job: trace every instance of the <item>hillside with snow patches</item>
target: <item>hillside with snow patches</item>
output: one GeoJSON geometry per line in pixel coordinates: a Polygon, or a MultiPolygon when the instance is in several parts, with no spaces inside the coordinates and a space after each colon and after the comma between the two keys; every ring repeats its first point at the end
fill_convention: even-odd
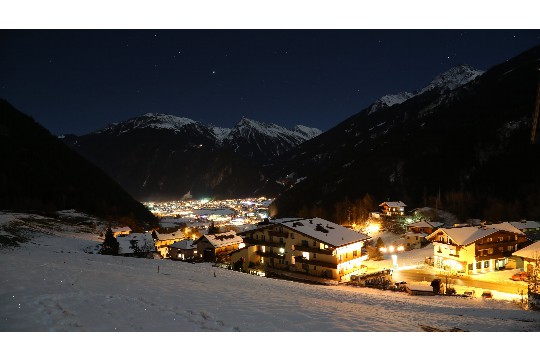
{"type": "Polygon", "coordinates": [[[368,194],[375,199],[400,199],[412,208],[435,204],[438,196],[448,209],[461,219],[478,218],[496,221],[500,219],[538,218],[540,214],[538,185],[540,173],[525,171],[522,177],[498,177],[492,176],[508,169],[527,169],[538,159],[539,147],[530,143],[532,122],[537,94],[540,46],[536,46],[483,72],[467,66],[456,67],[438,76],[418,92],[384,97],[373,105],[357,113],[315,138],[301,144],[277,162],[273,177],[280,179],[294,173],[294,178],[275,200],[270,213],[275,216],[317,213],[328,218],[341,217],[335,210],[368,194]]]}
{"type": "Polygon", "coordinates": [[[465,331],[519,331],[540,331],[540,313],[523,310],[513,302],[498,300],[468,299],[440,296],[424,297],[379,290],[346,286],[320,286],[255,276],[215,267],[211,263],[193,264],[168,260],[130,258],[99,255],[95,253],[101,241],[93,227],[102,225],[97,219],[87,219],[84,226],[80,224],[85,215],[70,211],[63,211],[55,219],[29,214],[0,212],[0,234],[7,238],[16,228],[21,241],[19,247],[0,247],[0,262],[3,268],[0,283],[0,331],[124,331],[218,331],[233,332],[276,331],[280,332],[391,331],[422,331],[419,325],[428,325],[442,329],[458,328],[465,331]]]}

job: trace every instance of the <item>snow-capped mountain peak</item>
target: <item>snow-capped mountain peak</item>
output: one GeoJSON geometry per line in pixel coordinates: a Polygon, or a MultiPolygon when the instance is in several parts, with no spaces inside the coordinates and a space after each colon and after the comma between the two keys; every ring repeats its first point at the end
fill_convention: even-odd
{"type": "Polygon", "coordinates": [[[419,94],[435,89],[440,89],[444,91],[449,90],[453,90],[473,80],[478,76],[479,76],[485,72],[480,70],[475,69],[468,65],[463,64],[452,68],[445,72],[435,77],[432,82],[417,93],[419,94]]]}
{"type": "Polygon", "coordinates": [[[121,134],[131,130],[149,128],[160,130],[170,130],[176,132],[180,132],[185,125],[197,124],[199,123],[191,119],[177,116],[158,113],[147,113],[141,116],[129,119],[119,123],[114,123],[95,133],[112,133],[117,132],[121,134]]]}
{"type": "Polygon", "coordinates": [[[302,136],[307,140],[311,139],[321,134],[323,132],[317,128],[313,128],[302,125],[295,125],[292,129],[295,133],[300,135],[301,136],[302,136]]]}
{"type": "Polygon", "coordinates": [[[396,104],[400,104],[411,98],[431,90],[438,89],[441,93],[453,90],[473,80],[485,72],[471,67],[471,66],[464,64],[452,68],[436,76],[427,86],[416,92],[402,92],[392,95],[385,95],[373,103],[370,108],[368,114],[373,113],[384,108],[390,107],[396,104]]]}

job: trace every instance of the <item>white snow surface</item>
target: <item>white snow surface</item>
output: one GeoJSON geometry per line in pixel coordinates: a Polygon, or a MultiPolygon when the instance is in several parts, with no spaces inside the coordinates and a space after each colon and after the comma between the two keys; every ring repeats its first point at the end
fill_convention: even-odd
{"type": "MultiPolygon", "coordinates": [[[[425,324],[444,329],[455,327],[468,331],[540,331],[540,312],[524,311],[512,302],[495,300],[467,299],[440,296],[422,297],[373,289],[344,286],[320,286],[260,277],[215,267],[208,263],[198,264],[162,260],[116,257],[87,253],[101,243],[96,235],[74,226],[64,226],[45,233],[35,233],[18,247],[0,249],[1,276],[0,281],[0,331],[229,331],[422,331],[418,324],[425,324]]],[[[0,212],[0,226],[9,225],[20,216],[0,212]]]]}

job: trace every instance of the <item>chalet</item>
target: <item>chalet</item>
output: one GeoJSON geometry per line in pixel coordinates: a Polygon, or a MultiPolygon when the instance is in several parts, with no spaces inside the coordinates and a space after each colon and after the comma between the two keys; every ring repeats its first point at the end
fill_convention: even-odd
{"type": "Polygon", "coordinates": [[[119,235],[127,235],[131,233],[132,232],[131,228],[126,226],[127,227],[115,227],[111,229],[113,233],[114,237],[116,237],[119,235]]]}
{"type": "Polygon", "coordinates": [[[181,241],[185,238],[183,232],[180,230],[172,233],[160,233],[156,231],[157,238],[153,241],[155,241],[155,248],[162,258],[170,258],[168,246],[172,245],[173,243],[181,241]]]}
{"type": "Polygon", "coordinates": [[[175,260],[187,260],[195,258],[197,255],[197,246],[193,244],[194,241],[190,239],[184,239],[184,240],[177,242],[167,246],[169,250],[168,252],[170,259],[175,260]]]}
{"type": "Polygon", "coordinates": [[[384,202],[379,205],[380,208],[381,206],[381,213],[382,215],[391,217],[396,216],[402,216],[405,214],[405,210],[406,204],[400,201],[392,202],[388,201],[390,202],[384,202]]]}
{"type": "Polygon", "coordinates": [[[406,226],[407,232],[403,236],[403,241],[404,245],[408,250],[413,249],[420,248],[428,242],[426,238],[427,236],[443,225],[443,223],[437,222],[420,221],[418,222],[412,223],[406,226]]]}
{"type": "Polygon", "coordinates": [[[192,243],[197,247],[198,257],[208,262],[213,262],[228,263],[230,260],[229,254],[234,251],[244,246],[244,240],[232,230],[231,231],[209,235],[204,235],[192,243]]]}
{"type": "Polygon", "coordinates": [[[362,261],[366,259],[366,255],[362,256],[361,248],[370,237],[366,235],[320,218],[300,219],[299,218],[275,220],[262,224],[256,229],[240,233],[247,247],[231,254],[231,260],[233,264],[240,261],[243,269],[256,268],[294,272],[338,280],[347,280],[353,274],[361,270],[362,261]]]}
{"type": "Polygon", "coordinates": [[[508,264],[509,257],[527,241],[525,234],[507,222],[497,224],[444,228],[440,228],[426,237],[434,245],[434,266],[447,270],[472,274],[502,269],[508,264]]]}
{"type": "Polygon", "coordinates": [[[535,263],[538,260],[540,260],[540,241],[536,241],[530,245],[519,250],[513,253],[514,256],[520,257],[523,261],[523,266],[522,268],[527,272],[531,273],[535,263]]]}
{"type": "Polygon", "coordinates": [[[150,233],[132,233],[128,234],[119,234],[116,238],[119,244],[119,255],[136,257],[145,256],[150,256],[156,252],[155,248],[154,241],[150,233]]]}

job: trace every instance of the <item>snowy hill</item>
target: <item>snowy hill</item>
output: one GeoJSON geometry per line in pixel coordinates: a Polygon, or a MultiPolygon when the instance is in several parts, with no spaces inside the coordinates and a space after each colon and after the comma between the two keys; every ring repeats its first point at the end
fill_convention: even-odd
{"type": "Polygon", "coordinates": [[[234,332],[238,331],[319,332],[346,331],[421,332],[420,324],[426,324],[443,329],[457,328],[467,331],[540,331],[540,313],[522,310],[512,302],[494,300],[468,299],[441,296],[425,297],[413,297],[403,293],[347,286],[320,286],[260,277],[214,267],[210,263],[197,264],[160,260],[105,256],[92,253],[101,241],[89,228],[65,221],[26,214],[0,213],[0,231],[4,234],[21,222],[36,227],[25,235],[27,241],[14,248],[3,248],[0,254],[2,273],[0,292],[0,331],[124,331],[173,331],[177,332],[218,331],[234,332]]]}

